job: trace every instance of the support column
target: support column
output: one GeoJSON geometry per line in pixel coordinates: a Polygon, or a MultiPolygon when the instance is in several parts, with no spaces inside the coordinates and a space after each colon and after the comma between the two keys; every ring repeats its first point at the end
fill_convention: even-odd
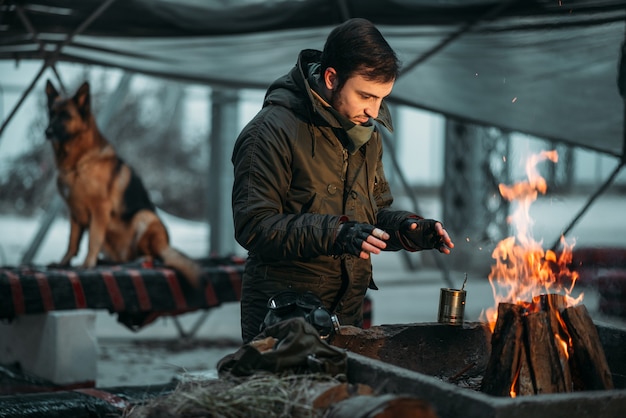
{"type": "Polygon", "coordinates": [[[478,270],[486,276],[492,263],[491,254],[497,243],[508,235],[508,226],[506,222],[509,208],[508,202],[501,197],[498,187],[499,183],[509,183],[508,178],[509,134],[495,128],[468,124],[448,118],[445,129],[445,166],[443,194],[444,223],[455,244],[454,255],[449,261],[455,264],[454,268],[461,270],[478,270]]]}
{"type": "Polygon", "coordinates": [[[211,119],[209,177],[207,195],[208,220],[210,228],[209,251],[211,256],[226,256],[235,253],[238,245],[234,238],[234,229],[232,217],[231,195],[233,182],[233,171],[231,161],[231,156],[234,143],[238,135],[238,91],[229,89],[213,89],[211,95],[211,119]]]}

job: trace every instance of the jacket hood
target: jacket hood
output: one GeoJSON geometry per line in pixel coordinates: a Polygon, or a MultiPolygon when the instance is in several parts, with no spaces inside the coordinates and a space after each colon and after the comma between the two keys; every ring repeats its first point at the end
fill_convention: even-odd
{"type": "MultiPolygon", "coordinates": [[[[313,94],[308,78],[318,72],[321,59],[321,51],[307,49],[300,52],[297,62],[290,72],[273,82],[267,90],[264,101],[264,106],[271,105],[279,105],[290,109],[296,113],[307,116],[318,115],[332,127],[342,127],[341,123],[325,107],[313,94]]],[[[384,100],[375,121],[382,125],[392,133],[393,127],[390,112],[384,100]]]]}

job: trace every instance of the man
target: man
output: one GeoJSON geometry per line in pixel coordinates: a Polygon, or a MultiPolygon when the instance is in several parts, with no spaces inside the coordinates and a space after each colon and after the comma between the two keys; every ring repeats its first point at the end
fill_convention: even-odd
{"type": "Polygon", "coordinates": [[[383,99],[390,94],[399,72],[399,62],[394,52],[372,23],[363,19],[351,19],[330,32],[323,51],[302,50],[294,68],[270,86],[265,97],[263,107],[241,132],[233,151],[234,179],[232,202],[236,240],[249,251],[243,278],[241,309],[241,324],[244,343],[251,341],[258,333],[267,311],[268,299],[283,290],[310,291],[320,297],[325,307],[337,315],[342,325],[362,326],[362,303],[368,288],[375,289],[370,255],[383,251],[436,249],[448,255],[454,245],[440,222],[425,219],[411,212],[390,209],[393,199],[382,166],[382,140],[378,125],[392,129],[389,113],[383,99]]]}

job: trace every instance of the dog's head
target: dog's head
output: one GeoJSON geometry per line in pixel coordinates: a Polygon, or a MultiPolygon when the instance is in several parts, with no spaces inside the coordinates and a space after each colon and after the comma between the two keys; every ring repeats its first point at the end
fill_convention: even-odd
{"type": "Polygon", "coordinates": [[[84,82],[79,88],[74,96],[69,98],[62,97],[48,79],[46,85],[47,104],[49,116],[49,121],[45,133],[48,139],[62,142],[70,139],[83,130],[86,124],[90,123],[91,116],[90,101],[90,90],[88,82],[84,82]]]}

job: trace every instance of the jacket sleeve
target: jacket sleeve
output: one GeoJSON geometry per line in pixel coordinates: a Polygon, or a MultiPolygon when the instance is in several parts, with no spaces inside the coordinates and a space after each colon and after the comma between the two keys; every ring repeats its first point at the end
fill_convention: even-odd
{"type": "Polygon", "coordinates": [[[306,258],[329,254],[333,244],[340,221],[340,216],[306,213],[285,213],[284,204],[292,176],[292,148],[301,125],[293,113],[281,107],[271,106],[263,109],[242,131],[235,145],[232,158],[234,169],[234,180],[232,196],[232,206],[236,241],[250,252],[265,258],[278,259],[306,258]]]}

